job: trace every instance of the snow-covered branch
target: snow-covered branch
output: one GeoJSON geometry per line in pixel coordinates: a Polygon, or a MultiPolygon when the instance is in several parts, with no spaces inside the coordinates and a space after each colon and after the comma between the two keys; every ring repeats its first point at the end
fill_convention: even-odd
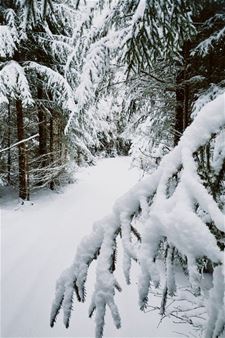
{"type": "Polygon", "coordinates": [[[15,50],[16,50],[16,45],[9,27],[5,25],[1,25],[0,28],[0,56],[1,58],[5,58],[7,56],[11,56],[13,55],[15,50]]]}
{"type": "Polygon", "coordinates": [[[67,133],[72,119],[77,112],[77,110],[72,89],[69,84],[61,74],[46,66],[39,64],[35,62],[28,62],[24,64],[26,71],[31,70],[35,71],[38,75],[42,77],[43,81],[43,85],[52,93],[54,101],[59,103],[61,107],[69,116],[67,125],[65,129],[65,133],[67,133]]]}
{"type": "Polygon", "coordinates": [[[14,97],[16,96],[20,98],[24,106],[28,106],[33,104],[34,103],[29,85],[28,81],[23,68],[18,62],[14,61],[8,61],[0,71],[0,88],[4,95],[10,97],[10,96],[14,97]]]}
{"type": "MultiPolygon", "coordinates": [[[[212,134],[218,133],[225,125],[225,95],[223,94],[203,108],[194,121],[185,131],[179,143],[169,154],[164,157],[156,171],[135,186],[116,202],[111,216],[95,224],[92,234],[82,241],[79,247],[73,264],[65,274],[59,279],[51,319],[52,326],[61,307],[72,309],[70,304],[75,290],[78,295],[78,301],[84,301],[83,292],[88,266],[98,252],[99,253],[96,275],[96,284],[90,313],[96,308],[96,337],[102,338],[106,304],[110,307],[116,326],[120,327],[120,319],[114,298],[116,283],[111,267],[113,262],[113,252],[117,235],[121,231],[125,256],[124,267],[125,276],[128,283],[131,260],[137,260],[141,268],[141,272],[139,280],[139,300],[140,308],[143,309],[147,306],[149,289],[152,281],[157,288],[160,281],[156,261],[160,244],[166,240],[169,245],[167,256],[167,287],[170,295],[176,291],[172,265],[174,247],[180,253],[187,258],[187,265],[191,287],[196,295],[201,291],[201,275],[198,269],[197,260],[202,257],[206,257],[214,264],[218,266],[215,272],[221,270],[224,263],[224,254],[219,247],[215,237],[201,215],[197,212],[196,205],[203,210],[218,231],[225,232],[224,215],[211,195],[201,181],[197,171],[194,155],[200,147],[208,143],[212,134]],[[131,239],[131,228],[133,215],[141,214],[145,224],[145,228],[141,243],[138,247],[131,239]],[[172,193],[168,194],[167,190],[171,179],[176,173],[179,177],[172,193]],[[81,256],[81,252],[87,254],[81,256]]],[[[217,333],[224,326],[224,300],[220,297],[220,305],[216,315],[209,306],[208,313],[217,333]]],[[[215,287],[211,291],[210,299],[219,297],[215,287]]],[[[224,283],[219,289],[224,290],[224,283]]],[[[71,310],[66,315],[71,316],[71,310]]]]}
{"type": "Polygon", "coordinates": [[[38,132],[37,134],[31,136],[27,138],[15,143],[15,144],[10,145],[10,146],[3,149],[0,149],[0,153],[1,153],[17,146],[23,143],[27,143],[26,142],[38,137],[39,136],[38,132]]]}

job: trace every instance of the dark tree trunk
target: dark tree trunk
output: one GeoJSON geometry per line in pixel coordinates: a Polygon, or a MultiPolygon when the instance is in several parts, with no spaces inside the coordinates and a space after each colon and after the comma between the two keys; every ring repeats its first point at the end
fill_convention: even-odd
{"type": "Polygon", "coordinates": [[[176,92],[176,106],[175,110],[174,141],[174,145],[175,147],[178,143],[184,131],[189,124],[190,115],[189,108],[189,90],[188,86],[185,82],[188,78],[188,65],[190,53],[190,44],[191,43],[188,42],[184,43],[183,51],[182,56],[183,54],[183,65],[178,74],[176,80],[177,87],[176,92]]]}
{"type": "MultiPolygon", "coordinates": [[[[27,156],[26,147],[25,143],[22,143],[18,145],[19,157],[19,197],[24,200],[29,200],[29,196],[28,175],[28,169],[27,156]]],[[[24,138],[24,119],[22,106],[22,102],[19,100],[16,101],[17,122],[17,131],[18,141],[22,141],[24,138]]]]}
{"type": "MultiPolygon", "coordinates": [[[[39,131],[39,154],[40,156],[44,156],[41,161],[42,165],[42,167],[46,166],[47,162],[46,160],[47,160],[45,155],[47,154],[47,132],[46,125],[47,121],[46,120],[46,116],[40,106],[38,109],[39,131]]],[[[41,99],[42,99],[43,95],[42,89],[39,86],[38,91],[38,98],[41,99]]]]}
{"type": "Polygon", "coordinates": [[[178,143],[182,134],[183,134],[184,113],[184,90],[181,84],[183,80],[183,71],[180,71],[180,72],[177,77],[177,81],[176,98],[175,119],[174,132],[174,145],[175,147],[178,143]]]}
{"type": "Polygon", "coordinates": [[[186,129],[190,122],[189,119],[190,119],[189,104],[189,90],[188,85],[185,84],[184,87],[184,104],[183,121],[183,132],[186,129]]]}
{"type": "MultiPolygon", "coordinates": [[[[51,156],[50,154],[51,163],[55,162],[54,161],[54,127],[53,112],[51,112],[52,114],[50,120],[50,140],[49,144],[50,148],[50,152],[51,156]]],[[[54,183],[53,179],[50,183],[50,189],[53,190],[54,190],[54,183]]]]}
{"type": "Polygon", "coordinates": [[[9,101],[8,110],[8,118],[7,120],[8,124],[7,129],[8,127],[7,134],[7,145],[8,149],[7,154],[7,180],[8,184],[11,184],[11,147],[10,149],[11,141],[11,110],[10,103],[9,101]]]}

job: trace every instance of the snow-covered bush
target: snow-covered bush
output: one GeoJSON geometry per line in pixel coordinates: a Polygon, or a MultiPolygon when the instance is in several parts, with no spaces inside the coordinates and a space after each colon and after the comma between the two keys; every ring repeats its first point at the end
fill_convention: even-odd
{"type": "MultiPolygon", "coordinates": [[[[225,312],[224,237],[225,229],[224,196],[225,188],[223,178],[220,183],[221,196],[214,199],[210,187],[200,177],[199,173],[198,150],[213,142],[211,150],[214,159],[225,154],[218,149],[217,142],[212,141],[212,136],[220,135],[225,126],[225,94],[221,94],[213,101],[206,104],[189,127],[185,131],[177,146],[164,157],[155,172],[135,186],[115,203],[113,211],[111,215],[94,224],[92,233],[83,239],[77,250],[74,262],[61,276],[57,282],[55,299],[52,306],[51,319],[52,327],[61,308],[64,314],[64,325],[68,327],[71,314],[74,294],[79,302],[85,302],[85,285],[89,266],[93,260],[97,258],[96,282],[89,313],[90,318],[95,311],[96,329],[96,337],[102,337],[103,333],[106,305],[110,309],[115,324],[118,329],[121,324],[119,311],[115,302],[115,290],[121,291],[119,284],[114,275],[116,267],[115,260],[117,236],[121,234],[124,253],[123,269],[126,280],[129,285],[132,259],[140,265],[140,275],[138,283],[140,309],[144,310],[148,304],[149,290],[152,284],[157,288],[160,283],[159,273],[156,262],[162,253],[161,247],[163,242],[165,247],[166,287],[162,303],[161,314],[166,301],[166,295],[173,295],[176,291],[176,282],[174,272],[174,257],[179,256],[185,258],[190,286],[197,298],[201,293],[201,262],[205,259],[212,264],[212,275],[213,285],[205,304],[208,315],[208,320],[205,326],[206,337],[224,337],[225,332],[225,312]],[[144,231],[140,237],[133,221],[137,216],[144,225],[144,231]]],[[[214,178],[218,177],[214,171],[214,178]]]]}

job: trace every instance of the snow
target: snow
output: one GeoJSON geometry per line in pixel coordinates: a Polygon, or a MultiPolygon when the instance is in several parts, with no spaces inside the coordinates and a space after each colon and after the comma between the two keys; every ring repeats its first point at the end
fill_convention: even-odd
{"type": "Polygon", "coordinates": [[[214,283],[213,287],[210,291],[210,296],[211,294],[209,305],[209,323],[206,334],[206,338],[215,337],[213,338],[224,336],[220,334],[222,334],[224,327],[225,310],[224,303],[224,296],[225,298],[224,289],[224,284],[225,282],[224,277],[223,270],[222,266],[217,266],[214,270],[214,283]]]}
{"type": "MultiPolygon", "coordinates": [[[[192,292],[197,296],[202,295],[201,282],[202,276],[197,269],[197,258],[208,257],[213,263],[222,264],[224,255],[217,244],[216,239],[204,222],[195,211],[195,202],[209,215],[218,230],[224,231],[224,215],[217,204],[204,185],[197,172],[197,165],[193,155],[201,145],[207,144],[212,134],[217,133],[225,125],[224,103],[225,95],[221,95],[213,101],[209,103],[203,108],[194,121],[185,131],[178,145],[167,155],[163,158],[157,170],[151,175],[137,184],[115,203],[112,214],[108,217],[96,222],[92,232],[88,237],[88,241],[83,240],[78,247],[76,256],[67,276],[62,275],[58,282],[61,286],[60,291],[56,290],[55,303],[60,296],[67,300],[62,302],[58,302],[57,306],[53,302],[53,315],[50,320],[53,326],[61,306],[69,321],[71,314],[71,304],[73,296],[70,292],[73,284],[78,290],[78,294],[82,294],[83,299],[85,281],[82,268],[85,264],[88,268],[91,261],[95,259],[98,252],[98,262],[96,272],[96,282],[93,297],[101,295],[91,308],[96,308],[97,315],[96,328],[96,338],[101,338],[105,321],[105,315],[106,305],[116,304],[116,283],[107,283],[105,276],[110,280],[114,278],[113,260],[114,246],[114,238],[121,234],[124,253],[124,273],[126,281],[130,282],[131,259],[139,262],[141,269],[139,280],[139,305],[144,311],[149,301],[148,296],[151,283],[157,288],[161,280],[156,260],[161,243],[166,239],[169,247],[174,247],[187,258],[187,268],[192,292]],[[136,252],[136,243],[131,240],[132,221],[135,215],[141,214],[140,206],[143,206],[146,218],[142,240],[136,252]],[[167,196],[167,188],[170,178],[178,172],[182,166],[177,184],[171,196],[167,196]],[[79,252],[86,252],[90,246],[95,248],[91,256],[80,256],[79,252]],[[96,237],[99,233],[103,235],[96,246],[96,237]],[[145,203],[149,199],[150,207],[145,203]]],[[[163,298],[166,299],[167,289],[172,294],[176,283],[167,274],[168,279],[163,298]]],[[[115,326],[121,325],[119,319],[115,326]]],[[[162,301],[162,312],[165,307],[162,301]]],[[[169,253],[171,262],[172,257],[169,253]]]]}
{"type": "Polygon", "coordinates": [[[225,27],[223,27],[218,31],[216,32],[211,35],[206,39],[200,42],[194,49],[191,54],[192,55],[199,54],[203,56],[205,56],[209,53],[210,49],[212,49],[214,44],[217,43],[218,43],[218,41],[224,37],[225,33],[225,27]]]}
{"type": "Polygon", "coordinates": [[[218,174],[220,170],[221,170],[225,156],[225,130],[222,130],[217,136],[215,140],[215,145],[213,157],[213,164],[212,162],[213,168],[218,174]]]}
{"type": "Polygon", "coordinates": [[[5,66],[0,70],[0,83],[3,90],[3,93],[14,96],[16,91],[22,101],[22,103],[25,107],[33,104],[34,101],[33,101],[28,81],[25,74],[23,67],[21,67],[19,63],[15,61],[12,60],[7,62],[5,66]]]}
{"type": "MultiPolygon", "coordinates": [[[[2,307],[1,322],[2,337],[94,337],[95,321],[88,319],[88,309],[91,302],[91,295],[94,288],[94,274],[95,264],[90,267],[87,289],[87,300],[84,304],[74,303],[74,311],[69,328],[65,329],[60,317],[54,328],[50,328],[49,321],[51,305],[55,290],[55,282],[64,267],[69,265],[78,244],[84,236],[90,233],[94,221],[109,213],[112,208],[115,199],[132,186],[139,178],[139,173],[136,169],[129,170],[129,158],[121,158],[100,160],[96,166],[82,170],[78,176],[78,182],[67,186],[62,194],[46,191],[33,197],[32,202],[19,207],[16,199],[12,201],[3,197],[0,192],[0,202],[2,206],[1,224],[2,266],[1,280],[2,284],[2,307]]],[[[181,336],[174,331],[187,332],[187,328],[178,327],[167,319],[157,328],[160,318],[157,313],[142,313],[138,308],[138,294],[135,281],[138,270],[137,266],[131,266],[131,285],[126,287],[121,264],[118,262],[116,278],[124,291],[115,295],[118,308],[115,305],[111,296],[107,300],[118,328],[120,323],[118,309],[120,311],[122,328],[118,331],[114,326],[110,315],[106,309],[106,324],[104,332],[104,337],[176,337],[181,336]]],[[[117,283],[110,274],[99,280],[97,277],[96,283],[104,281],[112,285],[117,283]]],[[[151,305],[158,304],[158,298],[151,297],[151,305]]],[[[94,293],[93,302],[97,302],[101,294],[94,293]]],[[[112,240],[109,233],[105,240],[112,240]]],[[[118,259],[122,259],[119,250],[118,259]]],[[[99,260],[98,264],[100,269],[102,264],[99,260]]],[[[117,284],[116,289],[120,289],[117,284]]]]}
{"type": "Polygon", "coordinates": [[[5,25],[0,25],[0,56],[1,58],[5,58],[7,56],[12,56],[16,48],[15,42],[14,41],[9,27],[5,25]]]}
{"type": "Polygon", "coordinates": [[[76,116],[77,111],[76,104],[74,100],[73,91],[69,84],[66,80],[61,74],[54,70],[46,66],[31,61],[25,63],[25,71],[35,71],[39,76],[43,77],[43,83],[46,87],[46,89],[50,90],[53,96],[53,99],[61,106],[63,110],[69,113],[69,119],[67,124],[65,128],[65,133],[67,133],[72,118],[78,118],[77,114],[76,116]]]}
{"type": "Polygon", "coordinates": [[[143,19],[144,14],[146,6],[146,1],[144,0],[140,0],[140,1],[133,17],[133,22],[136,23],[140,17],[141,20],[142,19],[143,19]]]}

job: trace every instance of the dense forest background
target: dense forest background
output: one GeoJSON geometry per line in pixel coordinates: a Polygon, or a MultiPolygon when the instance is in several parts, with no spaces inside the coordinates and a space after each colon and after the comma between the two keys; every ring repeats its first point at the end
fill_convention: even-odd
{"type": "MultiPolygon", "coordinates": [[[[195,1],[157,2],[147,2],[145,10],[143,1],[129,1],[114,3],[110,1],[67,2],[53,1],[40,2],[32,1],[2,1],[0,22],[1,56],[0,78],[1,82],[1,151],[0,155],[1,167],[1,185],[14,185],[19,191],[19,196],[23,199],[28,199],[31,190],[45,186],[51,189],[70,181],[71,175],[76,166],[93,164],[95,156],[110,156],[131,153],[133,164],[148,172],[157,167],[161,158],[177,144],[183,132],[203,105],[223,90],[225,66],[224,55],[224,1],[205,1],[198,5],[195,1]]],[[[205,180],[209,180],[210,172],[207,173],[208,153],[204,148],[200,155],[202,171],[205,180]]],[[[223,167],[212,189],[216,192],[224,171],[223,167]]]]}
{"type": "Polygon", "coordinates": [[[224,252],[225,152],[224,103],[222,99],[225,89],[225,5],[223,0],[205,0],[198,2],[191,0],[123,0],[107,1],[6,0],[0,2],[0,185],[15,187],[22,201],[29,200],[31,191],[45,187],[53,189],[70,182],[78,166],[93,165],[97,156],[131,155],[133,164],[149,174],[149,181],[140,184],[115,206],[112,217],[103,225],[96,227],[88,241],[81,243],[76,260],[67,274],[61,277],[51,315],[52,326],[61,307],[63,306],[65,326],[69,325],[74,293],[79,301],[85,301],[85,283],[90,262],[97,258],[99,262],[99,277],[96,284],[90,315],[96,310],[96,337],[102,337],[106,304],[110,307],[116,326],[120,327],[120,317],[114,301],[114,289],[121,289],[112,277],[115,269],[116,241],[118,234],[122,236],[125,256],[124,273],[128,284],[131,260],[139,262],[142,270],[139,291],[139,303],[142,310],[146,308],[150,284],[159,285],[155,264],[158,257],[163,258],[166,266],[167,281],[162,295],[161,314],[165,314],[167,296],[175,294],[173,265],[179,263],[188,274],[192,290],[196,297],[201,295],[200,272],[209,272],[213,277],[214,284],[207,304],[209,319],[205,332],[207,337],[224,337],[224,252]],[[146,225],[146,231],[140,235],[135,226],[144,221],[146,225]],[[106,285],[106,279],[113,283],[106,285]]]}

